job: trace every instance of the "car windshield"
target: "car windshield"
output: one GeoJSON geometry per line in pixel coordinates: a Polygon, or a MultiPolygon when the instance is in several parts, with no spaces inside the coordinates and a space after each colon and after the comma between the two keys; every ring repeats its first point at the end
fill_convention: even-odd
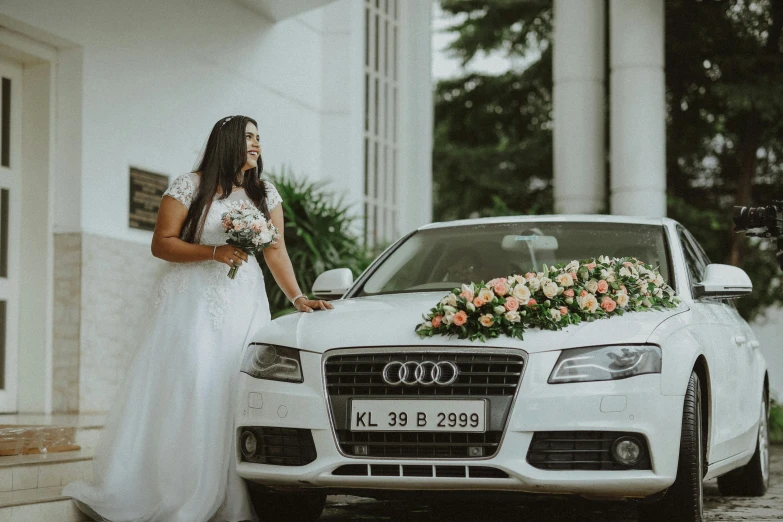
{"type": "Polygon", "coordinates": [[[576,222],[543,222],[484,224],[427,229],[415,232],[395,249],[368,277],[357,296],[397,293],[449,290],[464,283],[486,281],[499,277],[541,270],[543,265],[563,264],[575,260],[583,260],[604,255],[611,257],[635,257],[658,268],[667,283],[672,284],[668,259],[667,245],[663,226],[618,223],[576,222]]]}

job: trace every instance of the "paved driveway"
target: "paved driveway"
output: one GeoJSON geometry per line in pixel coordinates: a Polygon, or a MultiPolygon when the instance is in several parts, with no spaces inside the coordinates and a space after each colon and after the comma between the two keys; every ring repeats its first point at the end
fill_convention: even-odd
{"type": "MultiPolygon", "coordinates": [[[[515,505],[502,502],[486,502],[473,506],[462,505],[454,509],[443,506],[434,507],[417,500],[399,501],[379,501],[356,497],[335,496],[330,498],[321,520],[332,522],[353,521],[393,521],[416,522],[441,521],[463,522],[472,521],[490,521],[494,522],[511,521],[596,522],[612,521],[617,522],[630,522],[636,520],[634,506],[620,504],[606,504],[576,500],[572,501],[551,498],[534,500],[521,505],[515,505]]],[[[706,521],[783,521],[783,445],[772,446],[772,486],[764,498],[748,498],[722,497],[718,491],[716,481],[706,482],[706,521]]]]}

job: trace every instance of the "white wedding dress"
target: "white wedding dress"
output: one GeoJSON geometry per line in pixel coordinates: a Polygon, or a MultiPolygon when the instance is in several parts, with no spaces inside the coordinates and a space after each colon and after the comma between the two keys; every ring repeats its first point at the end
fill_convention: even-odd
{"type": "MultiPolygon", "coordinates": [[[[236,383],[244,349],[253,333],[271,319],[262,273],[255,257],[251,257],[240,267],[234,280],[227,278],[228,266],[214,261],[168,264],[160,281],[157,294],[146,329],[140,329],[141,344],[116,395],[95,453],[93,482],[78,481],[65,486],[62,494],[73,497],[80,509],[97,520],[116,522],[234,522],[257,519],[249,502],[244,482],[236,474],[233,417],[236,383]]],[[[208,245],[225,244],[225,238],[220,219],[229,202],[248,198],[241,189],[224,200],[214,200],[208,213],[200,242],[208,245]]],[[[198,182],[198,174],[185,174],[177,178],[165,193],[189,206],[198,182]]],[[[273,184],[266,183],[268,207],[270,211],[282,201],[273,184]]]]}

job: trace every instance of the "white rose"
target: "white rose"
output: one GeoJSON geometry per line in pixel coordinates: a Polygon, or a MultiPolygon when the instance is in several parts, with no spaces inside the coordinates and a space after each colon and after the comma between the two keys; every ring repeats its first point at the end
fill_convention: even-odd
{"type": "Polygon", "coordinates": [[[664,280],[661,274],[657,274],[653,281],[656,286],[661,286],[664,284],[664,280]]]}
{"type": "Polygon", "coordinates": [[[596,297],[592,294],[588,293],[587,295],[577,297],[577,301],[581,309],[593,313],[598,309],[599,305],[596,297]]]}
{"type": "Polygon", "coordinates": [[[615,299],[619,307],[623,308],[627,306],[629,299],[627,294],[623,292],[618,294],[615,299]]]}
{"type": "Polygon", "coordinates": [[[455,294],[451,293],[446,296],[445,296],[440,300],[441,304],[446,305],[453,307],[457,307],[457,297],[455,294]]]}
{"type": "Polygon", "coordinates": [[[482,288],[479,292],[478,297],[482,298],[483,300],[487,302],[491,302],[494,298],[494,294],[490,289],[486,288],[482,288]]]}
{"type": "Polygon", "coordinates": [[[635,275],[628,267],[622,266],[624,267],[620,268],[619,275],[623,277],[636,277],[636,273],[635,275]]]}
{"type": "Polygon", "coordinates": [[[552,318],[555,322],[559,322],[561,319],[561,314],[559,310],[560,309],[550,309],[549,311],[552,318]]]}
{"type": "Polygon", "coordinates": [[[662,298],[663,296],[663,290],[660,288],[655,288],[653,292],[653,294],[655,297],[662,298]]]}
{"type": "Polygon", "coordinates": [[[520,322],[521,318],[520,314],[516,311],[510,311],[505,313],[505,316],[507,320],[513,323],[520,322]]]}
{"type": "Polygon", "coordinates": [[[548,277],[544,277],[540,279],[540,283],[542,287],[551,282],[553,280],[548,277]]]}
{"type": "Polygon", "coordinates": [[[467,310],[470,312],[475,312],[476,309],[472,302],[468,302],[466,305],[467,310]]]}
{"type": "Polygon", "coordinates": [[[614,270],[610,269],[601,269],[601,278],[607,281],[608,282],[613,282],[615,279],[615,274],[614,270]]]}
{"type": "Polygon", "coordinates": [[[585,288],[588,292],[593,293],[597,292],[598,287],[598,282],[592,279],[585,284],[585,288]]]}
{"type": "Polygon", "coordinates": [[[568,287],[573,286],[574,282],[574,281],[570,273],[564,273],[557,276],[556,280],[560,285],[564,287],[568,287]]]}
{"type": "Polygon", "coordinates": [[[501,315],[505,313],[505,308],[502,306],[497,306],[493,308],[493,310],[496,314],[501,315]]]}
{"type": "Polygon", "coordinates": [[[567,272],[575,272],[579,267],[580,266],[578,261],[574,260],[566,265],[565,270],[567,272]]]}
{"type": "Polygon", "coordinates": [[[519,284],[515,286],[512,292],[513,297],[514,297],[520,301],[520,303],[524,304],[528,302],[530,298],[531,294],[530,290],[523,284],[519,284]]]}
{"type": "Polygon", "coordinates": [[[541,286],[540,278],[534,277],[530,279],[529,279],[527,284],[531,292],[534,292],[539,290],[541,286]]]}
{"type": "Polygon", "coordinates": [[[511,278],[515,283],[520,284],[524,284],[526,280],[523,275],[515,275],[511,278]]]}
{"type": "Polygon", "coordinates": [[[451,325],[455,314],[452,312],[446,312],[443,317],[443,322],[447,325],[451,325]]]}
{"type": "Polygon", "coordinates": [[[598,259],[598,262],[602,264],[606,264],[610,263],[610,259],[606,256],[605,255],[601,255],[598,259]]]}
{"type": "Polygon", "coordinates": [[[556,283],[551,281],[543,285],[543,292],[546,297],[551,298],[557,295],[558,287],[556,283]]]}

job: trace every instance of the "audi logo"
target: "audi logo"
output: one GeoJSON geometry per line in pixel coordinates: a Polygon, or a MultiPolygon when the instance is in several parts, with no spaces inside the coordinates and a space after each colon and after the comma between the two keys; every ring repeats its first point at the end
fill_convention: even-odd
{"type": "Polygon", "coordinates": [[[383,381],[392,386],[403,385],[419,385],[426,386],[435,385],[446,386],[452,384],[457,380],[459,373],[459,368],[454,362],[448,361],[441,361],[437,362],[429,361],[409,361],[405,362],[397,361],[392,361],[385,365],[382,373],[383,381]]]}

